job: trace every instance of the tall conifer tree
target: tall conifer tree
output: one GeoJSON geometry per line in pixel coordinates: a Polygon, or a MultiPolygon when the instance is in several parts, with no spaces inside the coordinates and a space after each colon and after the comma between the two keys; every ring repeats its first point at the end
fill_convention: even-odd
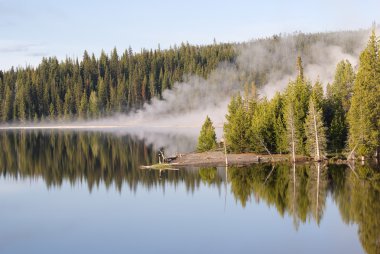
{"type": "Polygon", "coordinates": [[[286,127],[288,134],[288,142],[290,145],[290,150],[293,155],[295,153],[300,154],[305,154],[306,151],[305,146],[306,137],[305,132],[304,125],[307,113],[310,95],[311,93],[311,87],[309,83],[305,80],[303,72],[302,61],[300,57],[297,60],[297,65],[298,75],[295,81],[291,81],[288,86],[285,92],[285,108],[284,112],[286,123],[286,127]]]}
{"type": "Polygon", "coordinates": [[[306,119],[305,128],[306,135],[307,139],[306,147],[307,151],[307,154],[314,158],[315,161],[321,161],[326,155],[326,140],[325,129],[323,120],[322,107],[318,103],[317,95],[311,96],[309,104],[308,114],[306,119]]]}
{"type": "Polygon", "coordinates": [[[357,154],[363,158],[374,155],[375,151],[379,151],[380,141],[380,75],[379,44],[374,31],[373,30],[366,48],[361,54],[358,72],[354,84],[351,105],[348,115],[349,127],[349,145],[352,150],[356,149],[357,154]]]}
{"type": "Polygon", "coordinates": [[[327,136],[329,141],[328,144],[329,149],[333,151],[340,151],[345,148],[347,141],[348,130],[347,113],[349,110],[351,102],[352,92],[355,75],[352,66],[349,61],[345,60],[337,64],[334,80],[332,84],[327,86],[327,101],[324,109],[324,114],[326,125],[328,129],[327,136]]]}
{"type": "Polygon", "coordinates": [[[211,120],[208,116],[207,116],[205,121],[201,129],[200,135],[198,139],[197,150],[199,152],[204,152],[216,148],[217,143],[216,142],[216,136],[215,129],[211,120]]]}
{"type": "Polygon", "coordinates": [[[232,152],[244,152],[249,150],[250,144],[250,132],[251,120],[246,108],[244,106],[244,102],[240,94],[233,97],[228,107],[228,113],[226,116],[227,121],[224,125],[224,132],[227,145],[232,152]]]}

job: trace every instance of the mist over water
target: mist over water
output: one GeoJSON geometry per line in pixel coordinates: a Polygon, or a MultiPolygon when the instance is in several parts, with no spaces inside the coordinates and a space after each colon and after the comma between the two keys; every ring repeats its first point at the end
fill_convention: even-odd
{"type": "Polygon", "coordinates": [[[228,104],[232,95],[244,91],[244,83],[252,80],[252,76],[259,74],[266,77],[262,80],[256,81],[260,97],[266,97],[270,98],[278,91],[282,91],[287,85],[290,80],[296,78],[296,58],[301,55],[303,63],[305,76],[313,83],[319,80],[325,86],[333,81],[336,65],[343,60],[348,60],[356,69],[360,53],[364,48],[369,36],[369,29],[352,32],[340,32],[310,35],[300,34],[275,36],[270,40],[258,40],[236,45],[237,58],[234,64],[221,63],[206,79],[195,76],[185,76],[185,82],[174,84],[173,89],[164,91],[162,100],[155,98],[150,103],[146,103],[142,109],[132,114],[125,116],[118,116],[113,120],[125,123],[131,123],[148,127],[191,127],[199,130],[206,116],[209,115],[215,126],[222,128],[224,122],[228,104]]]}
{"type": "Polygon", "coordinates": [[[109,133],[121,138],[129,136],[135,140],[142,141],[147,145],[151,145],[153,150],[157,151],[161,150],[164,151],[166,156],[173,156],[182,153],[186,153],[194,151],[196,147],[197,139],[198,132],[196,128],[171,128],[167,127],[163,128],[140,128],[142,127],[137,128],[133,127],[134,128],[121,128],[103,129],[102,132],[109,133]]]}
{"type": "MultiPolygon", "coordinates": [[[[226,110],[231,96],[242,89],[239,80],[238,71],[235,65],[225,63],[221,63],[217,69],[211,72],[207,79],[196,76],[188,76],[184,78],[185,82],[179,83],[175,83],[172,89],[165,90],[162,95],[163,99],[154,98],[150,103],[145,103],[142,109],[128,115],[117,115],[104,121],[108,123],[117,124],[122,124],[138,126],[144,129],[158,129],[161,131],[168,129],[177,133],[183,133],[184,128],[189,133],[189,129],[193,129],[194,134],[197,135],[201,126],[207,115],[209,115],[213,121],[216,128],[221,128],[225,119],[226,110]]],[[[101,123],[103,120],[93,122],[95,125],[101,123]]]]}
{"type": "MultiPolygon", "coordinates": [[[[258,88],[259,96],[271,98],[277,91],[282,91],[287,85],[290,80],[295,78],[296,74],[295,62],[298,56],[302,58],[305,76],[313,83],[318,80],[325,86],[333,80],[336,64],[342,60],[349,60],[355,69],[358,63],[359,55],[364,48],[370,33],[369,29],[350,32],[339,32],[307,35],[300,33],[290,35],[274,36],[270,39],[263,39],[235,45],[237,55],[235,63],[220,63],[218,67],[208,75],[207,79],[192,75],[184,77],[184,82],[174,84],[172,89],[165,90],[162,95],[162,99],[154,98],[150,103],[145,103],[141,109],[127,115],[119,114],[107,118],[85,121],[64,122],[44,124],[28,124],[21,127],[49,129],[90,129],[111,132],[116,134],[127,133],[149,142],[160,147],[166,147],[171,152],[181,150],[173,139],[167,137],[183,137],[187,140],[192,140],[183,150],[187,151],[194,149],[199,130],[207,115],[211,118],[216,128],[218,140],[222,135],[222,129],[228,104],[232,95],[243,91],[245,82],[255,81],[258,88]],[[260,79],[256,80],[259,74],[260,79]]],[[[0,129],[14,128],[16,126],[6,127],[0,127],[0,129]]]]}

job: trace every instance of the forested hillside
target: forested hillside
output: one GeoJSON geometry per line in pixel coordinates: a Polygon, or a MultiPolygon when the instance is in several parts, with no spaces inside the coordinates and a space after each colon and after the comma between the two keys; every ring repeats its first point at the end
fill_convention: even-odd
{"type": "Polygon", "coordinates": [[[148,102],[154,97],[161,98],[164,89],[171,89],[175,82],[180,81],[188,74],[194,74],[207,78],[208,74],[217,67],[220,62],[229,62],[235,64],[238,70],[242,72],[241,83],[254,82],[259,86],[266,83],[270,77],[269,68],[275,68],[285,73],[289,72],[294,69],[294,60],[288,59],[292,63],[280,61],[273,61],[265,63],[260,60],[257,65],[251,67],[238,60],[239,50],[246,47],[257,46],[271,52],[281,46],[280,39],[291,40],[298,54],[308,57],[312,60],[313,46],[316,42],[332,43],[344,47],[346,52],[352,51],[358,47],[356,38],[364,35],[362,30],[352,32],[344,32],[309,34],[300,33],[290,36],[276,36],[240,44],[217,44],[202,46],[194,46],[187,44],[165,50],[144,50],[135,54],[130,48],[119,55],[115,48],[108,56],[104,51],[98,58],[85,51],[81,59],[67,59],[60,61],[54,57],[46,58],[36,67],[23,67],[0,71],[0,122],[15,122],[36,121],[47,119],[80,119],[95,118],[121,112],[127,112],[141,107],[144,102],[148,102]]]}
{"type": "Polygon", "coordinates": [[[348,157],[355,157],[363,159],[380,155],[380,46],[379,39],[373,31],[364,50],[360,54],[359,64],[357,73],[349,61],[343,60],[337,65],[333,82],[326,85],[326,92],[319,80],[312,82],[305,74],[300,56],[296,64],[298,75],[290,80],[285,90],[281,93],[277,92],[272,99],[257,96],[256,89],[247,89],[243,95],[239,94],[233,97],[228,108],[227,121],[223,128],[228,146],[231,152],[245,152],[249,151],[275,153],[291,153],[293,162],[296,162],[296,155],[306,155],[320,161],[326,158],[327,152],[340,152],[345,149],[351,152],[348,157]]]}
{"type": "Polygon", "coordinates": [[[205,77],[222,61],[233,61],[235,55],[232,44],[218,44],[207,46],[192,46],[186,43],[168,50],[144,50],[139,53],[133,53],[131,49],[127,50],[120,56],[115,48],[108,56],[103,51],[98,59],[93,55],[89,55],[85,50],[82,60],[70,59],[60,62],[55,57],[44,59],[37,68],[30,67],[13,69],[0,73],[0,114],[2,122],[63,118],[67,119],[78,118],[94,118],[118,112],[126,112],[133,108],[137,108],[155,96],[160,97],[163,90],[170,89],[175,82],[182,80],[184,74],[194,74],[205,77]]]}

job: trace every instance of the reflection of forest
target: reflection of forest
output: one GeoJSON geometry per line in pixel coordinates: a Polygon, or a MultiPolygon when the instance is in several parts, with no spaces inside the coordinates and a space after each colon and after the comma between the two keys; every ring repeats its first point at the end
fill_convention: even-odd
{"type": "MultiPolygon", "coordinates": [[[[194,191],[205,178],[201,178],[196,170],[176,171],[167,171],[143,170],[139,169],[139,165],[147,165],[158,162],[157,152],[143,141],[126,135],[122,136],[116,136],[109,133],[81,132],[67,131],[63,132],[51,131],[9,131],[0,133],[0,173],[4,176],[18,178],[42,178],[48,187],[61,185],[63,181],[68,181],[73,184],[79,182],[86,182],[91,192],[93,187],[103,184],[108,188],[113,184],[119,191],[124,185],[135,191],[139,184],[147,188],[159,185],[164,187],[166,183],[178,184],[183,181],[189,191],[194,191]]],[[[210,183],[218,182],[219,187],[222,179],[217,180],[215,174],[213,179],[210,183]]],[[[209,175],[206,181],[210,181],[209,175]]]]}
{"type": "Polygon", "coordinates": [[[327,169],[318,164],[314,165],[304,164],[303,165],[291,166],[287,164],[281,164],[273,166],[269,164],[267,165],[254,165],[247,169],[233,168],[229,168],[229,178],[232,184],[231,189],[237,199],[245,206],[247,201],[253,196],[257,202],[264,201],[270,205],[274,205],[281,215],[288,213],[294,216],[296,226],[299,222],[306,222],[308,218],[314,218],[318,224],[322,217],[327,193],[328,183],[327,169]]]}
{"type": "MultiPolygon", "coordinates": [[[[191,170],[170,171],[140,170],[139,165],[157,162],[157,152],[142,142],[127,136],[119,137],[109,134],[81,132],[0,132],[0,172],[4,177],[25,178],[42,177],[48,187],[61,185],[64,180],[73,183],[85,181],[90,189],[103,183],[107,187],[114,185],[119,191],[125,185],[135,191],[138,185],[149,189],[155,186],[160,186],[184,184],[188,191],[194,192],[201,184],[212,185],[220,189],[225,182],[226,176],[225,170],[211,167],[191,170]]],[[[228,168],[227,177],[233,196],[240,202],[243,207],[253,198],[255,202],[265,202],[269,205],[275,207],[281,216],[287,214],[293,217],[295,228],[309,220],[320,223],[323,217],[327,194],[338,205],[344,222],[358,224],[359,230],[359,236],[365,250],[369,253],[380,253],[380,170],[366,165],[337,165],[305,164],[292,166],[287,164],[280,164],[273,166],[269,164],[258,164],[248,167],[240,168],[236,167],[228,168]]]]}
{"type": "Polygon", "coordinates": [[[333,165],[325,166],[318,164],[307,164],[292,166],[284,164],[275,166],[267,165],[254,165],[248,168],[230,168],[228,172],[231,183],[231,189],[236,199],[244,206],[253,196],[256,202],[265,201],[268,205],[275,206],[280,215],[288,214],[293,217],[296,230],[300,223],[312,220],[319,224],[322,219],[327,196],[329,193],[339,208],[344,223],[357,223],[359,228],[359,236],[363,246],[367,253],[380,253],[380,170],[366,165],[357,165],[348,167],[344,165],[333,165]]]}
{"type": "MultiPolygon", "coordinates": [[[[107,188],[113,183],[119,191],[126,182],[130,189],[135,190],[138,183],[150,188],[154,185],[164,185],[166,181],[175,181],[172,179],[187,181],[187,178],[183,177],[180,172],[165,172],[161,174],[157,171],[143,171],[138,169],[140,165],[157,163],[157,151],[152,150],[152,146],[146,146],[144,141],[134,139],[128,136],[115,136],[111,134],[88,132],[44,132],[36,131],[34,132],[0,132],[0,171],[3,175],[8,176],[24,178],[42,177],[48,186],[60,186],[64,180],[74,183],[85,181],[90,190],[95,186],[103,183],[107,188]],[[162,174],[166,174],[166,178],[162,178],[162,174]]],[[[194,184],[190,178],[189,188],[195,188],[194,184]]],[[[200,178],[196,184],[200,184],[200,178]]]]}

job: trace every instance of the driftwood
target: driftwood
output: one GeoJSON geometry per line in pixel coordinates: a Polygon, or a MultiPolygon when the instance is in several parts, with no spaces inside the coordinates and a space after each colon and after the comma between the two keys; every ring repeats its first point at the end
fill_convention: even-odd
{"type": "Polygon", "coordinates": [[[161,164],[156,164],[145,166],[140,166],[140,169],[146,169],[161,170],[159,171],[164,170],[180,170],[177,168],[172,167],[179,164],[177,163],[170,163],[172,164],[166,163],[159,163],[161,164]]]}
{"type": "Polygon", "coordinates": [[[270,156],[273,163],[274,159],[271,153],[264,143],[262,139],[260,137],[259,140],[261,144],[265,149],[270,156]]]}
{"type": "Polygon", "coordinates": [[[350,153],[347,158],[347,160],[351,160],[352,156],[352,155],[356,149],[358,145],[359,144],[356,144],[352,151],[350,153]]]}

